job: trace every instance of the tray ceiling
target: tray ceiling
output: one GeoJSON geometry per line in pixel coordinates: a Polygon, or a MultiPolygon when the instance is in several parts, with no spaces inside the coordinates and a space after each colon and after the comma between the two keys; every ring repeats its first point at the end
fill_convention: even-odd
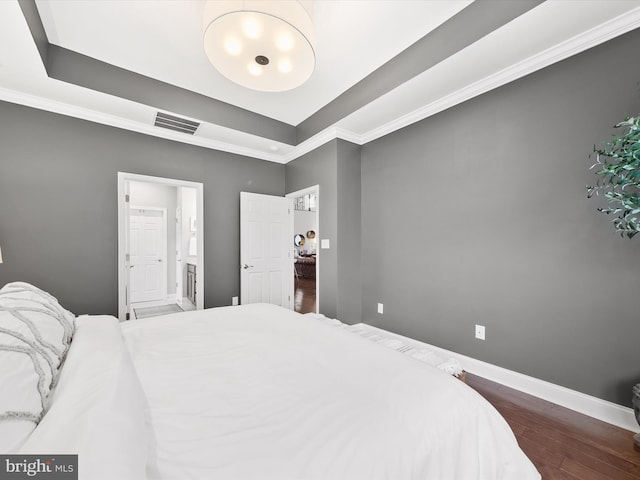
{"type": "Polygon", "coordinates": [[[209,64],[202,48],[202,0],[108,0],[26,1],[6,0],[0,3],[0,99],[41,108],[151,135],[284,163],[336,136],[362,144],[640,26],[640,0],[462,1],[358,1],[302,0],[315,25],[317,67],[309,81],[292,91],[275,93],[252,91],[231,83],[209,64]],[[152,126],[158,110],[202,123],[193,136],[152,126]]]}

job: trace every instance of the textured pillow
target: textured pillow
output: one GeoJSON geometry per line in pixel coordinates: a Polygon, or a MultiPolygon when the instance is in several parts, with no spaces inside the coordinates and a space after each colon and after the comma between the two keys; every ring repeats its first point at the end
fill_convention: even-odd
{"type": "Polygon", "coordinates": [[[53,296],[29,284],[21,282],[6,284],[0,291],[0,386],[0,453],[13,451],[22,444],[43,416],[46,409],[48,396],[57,381],[59,369],[68,351],[75,327],[75,318],[73,314],[61,307],[53,296]]]}

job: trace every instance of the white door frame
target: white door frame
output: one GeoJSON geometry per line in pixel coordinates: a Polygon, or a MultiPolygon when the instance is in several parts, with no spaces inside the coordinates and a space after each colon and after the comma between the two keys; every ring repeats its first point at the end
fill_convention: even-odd
{"type": "Polygon", "coordinates": [[[175,263],[176,275],[176,302],[181,308],[183,303],[183,292],[184,288],[183,283],[183,275],[182,244],[183,240],[182,231],[182,219],[181,190],[177,189],[176,201],[177,205],[175,214],[176,218],[175,230],[176,234],[176,259],[175,263]]]}
{"type": "MultiPolygon", "coordinates": [[[[316,313],[319,313],[320,297],[320,291],[319,287],[320,283],[320,265],[321,253],[319,232],[322,232],[321,228],[319,215],[320,211],[320,189],[319,185],[315,185],[285,195],[290,201],[290,207],[293,212],[294,208],[294,199],[312,193],[316,193],[316,223],[318,231],[315,236],[318,240],[316,251],[316,313]]],[[[294,222],[295,212],[291,217],[291,231],[294,231],[294,222]]]]}
{"type": "Polygon", "coordinates": [[[128,240],[127,235],[128,214],[129,208],[125,197],[128,192],[128,186],[130,181],[153,183],[166,186],[196,188],[197,243],[198,287],[196,291],[196,309],[204,309],[205,268],[204,259],[204,198],[203,193],[204,187],[202,183],[122,172],[117,172],[118,232],[118,315],[120,322],[125,321],[130,310],[130,304],[128,290],[129,265],[126,257],[128,240]]]}
{"type": "MultiPolygon", "coordinates": [[[[130,226],[131,210],[145,210],[161,212],[162,216],[162,230],[161,259],[164,267],[162,270],[162,298],[159,304],[163,304],[167,302],[168,298],[168,269],[169,267],[167,261],[168,255],[167,251],[168,245],[167,237],[168,233],[167,226],[168,222],[167,209],[160,207],[151,207],[136,205],[129,205],[130,210],[129,223],[130,226]]],[[[139,303],[147,303],[151,306],[154,302],[158,304],[158,301],[152,301],[148,302],[136,302],[139,303]]]]}

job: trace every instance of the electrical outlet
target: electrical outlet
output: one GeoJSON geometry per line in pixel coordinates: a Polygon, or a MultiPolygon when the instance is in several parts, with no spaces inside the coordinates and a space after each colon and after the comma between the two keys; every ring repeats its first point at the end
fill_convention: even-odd
{"type": "Polygon", "coordinates": [[[481,325],[475,325],[475,338],[478,339],[485,340],[485,326],[481,325]]]}
{"type": "Polygon", "coordinates": [[[235,296],[233,297],[232,298],[232,306],[237,306],[238,304],[238,298],[239,297],[235,296]]]}
{"type": "Polygon", "coordinates": [[[377,307],[377,311],[379,314],[383,314],[383,304],[381,303],[376,304],[378,305],[377,307]]]}

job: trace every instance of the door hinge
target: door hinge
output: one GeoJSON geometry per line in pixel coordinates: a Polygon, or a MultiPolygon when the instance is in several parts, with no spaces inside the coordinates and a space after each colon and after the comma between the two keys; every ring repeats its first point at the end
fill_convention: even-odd
{"type": "Polygon", "coordinates": [[[125,255],[125,260],[126,262],[130,262],[130,254],[128,253],[126,254],[125,255]]]}
{"type": "Polygon", "coordinates": [[[129,321],[130,319],[130,313],[126,313],[126,320],[129,321]]]}
{"type": "Polygon", "coordinates": [[[130,196],[129,194],[125,194],[125,202],[128,203],[130,202],[130,196]]]}

